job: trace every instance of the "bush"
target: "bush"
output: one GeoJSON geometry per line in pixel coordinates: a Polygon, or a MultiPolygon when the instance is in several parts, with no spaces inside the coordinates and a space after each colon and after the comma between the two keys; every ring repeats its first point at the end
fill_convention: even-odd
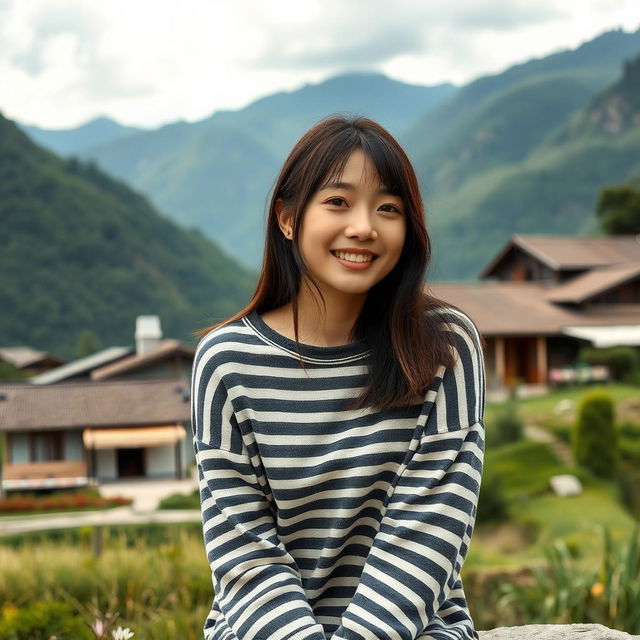
{"type": "Polygon", "coordinates": [[[495,437],[499,444],[508,444],[522,440],[524,429],[524,425],[518,414],[517,401],[514,397],[510,397],[496,413],[494,419],[494,425],[495,437]]]}
{"type": "Polygon", "coordinates": [[[602,477],[613,477],[617,474],[618,458],[617,436],[614,424],[614,406],[611,397],[607,394],[600,391],[593,391],[583,395],[578,409],[577,420],[573,433],[573,445],[574,457],[577,464],[588,469],[596,475],[602,477]]]}
{"type": "Polygon", "coordinates": [[[640,368],[640,364],[637,351],[632,347],[616,347],[601,349],[589,347],[581,349],[578,357],[579,361],[592,365],[604,365],[608,367],[613,380],[632,383],[637,379],[640,368]]]}
{"type": "Polygon", "coordinates": [[[619,493],[621,501],[633,516],[640,521],[640,469],[631,467],[624,465],[620,470],[618,482],[619,493]]]}
{"type": "Polygon", "coordinates": [[[174,510],[193,509],[200,509],[200,492],[198,488],[190,494],[173,494],[161,500],[158,509],[174,510]]]}
{"type": "Polygon", "coordinates": [[[9,493],[5,499],[0,499],[0,513],[14,513],[39,510],[51,510],[60,511],[82,509],[100,509],[110,507],[128,505],[133,501],[129,498],[118,496],[107,498],[101,497],[96,491],[90,491],[56,493],[48,495],[32,495],[17,493],[9,493]]]}
{"type": "Polygon", "coordinates": [[[50,640],[54,635],[57,640],[89,640],[94,637],[88,627],[78,618],[69,604],[52,601],[42,601],[33,603],[21,609],[4,606],[0,620],[0,637],[4,640],[50,640]]]}
{"type": "Polygon", "coordinates": [[[482,481],[478,504],[477,519],[477,523],[499,522],[508,519],[508,503],[503,489],[501,480],[499,475],[495,473],[485,473],[482,481]]]}

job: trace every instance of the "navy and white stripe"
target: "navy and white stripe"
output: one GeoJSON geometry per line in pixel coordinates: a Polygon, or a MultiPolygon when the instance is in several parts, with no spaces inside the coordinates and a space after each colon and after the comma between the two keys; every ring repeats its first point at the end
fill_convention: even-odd
{"type": "Polygon", "coordinates": [[[296,343],[272,330],[256,313],[210,332],[198,344],[192,375],[192,424],[200,484],[204,539],[215,591],[213,606],[203,628],[206,640],[435,640],[476,638],[459,573],[469,545],[475,519],[483,456],[485,373],[479,335],[466,315],[451,310],[456,319],[447,326],[455,333],[456,367],[440,370],[421,404],[381,411],[347,409],[349,401],[364,388],[367,370],[367,353],[361,341],[336,347],[299,346],[306,368],[301,367],[296,343]]]}

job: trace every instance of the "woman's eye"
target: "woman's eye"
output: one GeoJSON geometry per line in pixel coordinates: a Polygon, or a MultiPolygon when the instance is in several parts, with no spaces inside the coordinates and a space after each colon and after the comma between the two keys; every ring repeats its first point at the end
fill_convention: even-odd
{"type": "Polygon", "coordinates": [[[386,212],[399,213],[401,213],[401,210],[395,205],[388,203],[387,204],[381,205],[380,209],[386,212]]]}
{"type": "Polygon", "coordinates": [[[326,201],[327,204],[334,206],[340,207],[346,201],[342,198],[338,197],[334,197],[326,201]]]}

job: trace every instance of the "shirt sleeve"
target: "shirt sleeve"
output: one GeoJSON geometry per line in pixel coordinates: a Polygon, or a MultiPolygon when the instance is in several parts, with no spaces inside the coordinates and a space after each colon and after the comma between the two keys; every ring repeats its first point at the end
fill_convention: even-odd
{"type": "MultiPolygon", "coordinates": [[[[214,344],[208,349],[198,346],[192,376],[192,423],[196,461],[199,476],[204,539],[207,557],[211,568],[215,595],[214,603],[222,612],[228,626],[238,640],[325,640],[323,628],[315,619],[303,588],[300,574],[295,562],[277,536],[274,513],[263,484],[265,479],[257,474],[244,442],[227,394],[216,366],[216,349],[214,344]]],[[[220,615],[217,611],[210,619],[220,615]]]]}
{"type": "MultiPolygon", "coordinates": [[[[342,616],[341,622],[331,640],[413,640],[434,629],[434,637],[444,637],[435,630],[446,625],[437,615],[445,601],[455,597],[459,584],[459,574],[467,553],[475,521],[483,461],[485,376],[482,349],[475,329],[468,319],[472,336],[460,329],[455,336],[458,357],[456,366],[442,371],[442,381],[434,397],[425,399],[426,421],[418,447],[409,461],[399,474],[363,568],[357,589],[342,616]]],[[[459,620],[461,637],[477,638],[469,620],[459,620]]]]}

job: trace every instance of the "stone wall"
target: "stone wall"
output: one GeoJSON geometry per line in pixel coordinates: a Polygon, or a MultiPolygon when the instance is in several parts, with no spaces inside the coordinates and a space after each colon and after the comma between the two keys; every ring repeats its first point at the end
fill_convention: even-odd
{"type": "Polygon", "coordinates": [[[497,628],[492,630],[479,632],[480,638],[484,640],[623,640],[640,639],[639,635],[633,635],[609,629],[599,624],[572,624],[570,625],[534,625],[497,628]]]}

